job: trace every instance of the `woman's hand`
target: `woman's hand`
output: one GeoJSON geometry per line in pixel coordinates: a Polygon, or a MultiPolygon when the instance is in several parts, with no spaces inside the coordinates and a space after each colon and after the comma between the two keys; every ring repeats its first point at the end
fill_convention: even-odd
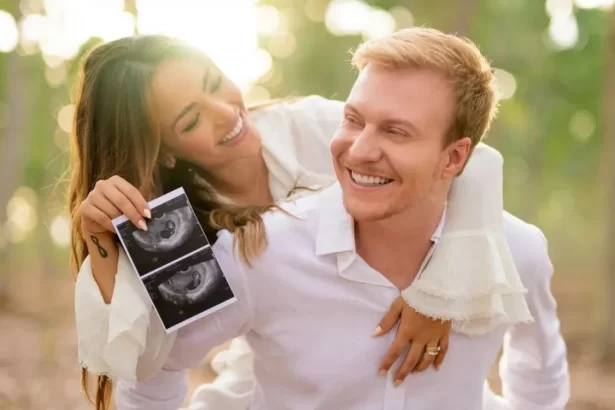
{"type": "Polygon", "coordinates": [[[81,224],[84,235],[88,234],[97,234],[114,233],[115,231],[112,223],[112,219],[125,214],[133,224],[139,228],[146,231],[147,227],[144,218],[151,218],[151,213],[147,202],[139,190],[119,176],[114,176],[106,180],[99,180],[96,184],[94,188],[80,206],[81,224]]]}
{"type": "Polygon", "coordinates": [[[402,365],[398,370],[394,380],[397,387],[409,373],[425,371],[432,363],[437,370],[444,360],[448,347],[451,322],[434,319],[422,315],[407,304],[400,296],[392,303],[390,308],[374,332],[373,336],[380,336],[390,331],[400,319],[400,324],[395,339],[389,348],[380,366],[380,371],[383,376],[403,352],[410,342],[410,348],[402,365]],[[426,349],[437,350],[438,346],[440,351],[433,355],[427,354],[426,349]]]}

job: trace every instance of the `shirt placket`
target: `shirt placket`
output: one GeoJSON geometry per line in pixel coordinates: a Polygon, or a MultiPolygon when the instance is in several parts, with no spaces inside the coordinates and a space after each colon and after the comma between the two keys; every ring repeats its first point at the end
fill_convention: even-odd
{"type": "MultiPolygon", "coordinates": [[[[387,374],[386,386],[385,389],[383,410],[404,410],[406,398],[405,385],[410,380],[405,380],[402,384],[397,387],[394,386],[394,378],[397,372],[398,367],[400,364],[401,360],[398,360],[392,367],[387,374]]],[[[405,355],[401,356],[405,358],[405,355]]]]}

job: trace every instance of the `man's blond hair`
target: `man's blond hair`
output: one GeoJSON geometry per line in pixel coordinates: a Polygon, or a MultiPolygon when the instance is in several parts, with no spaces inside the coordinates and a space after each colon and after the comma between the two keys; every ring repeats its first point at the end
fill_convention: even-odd
{"type": "Polygon", "coordinates": [[[493,85],[493,73],[490,64],[471,41],[433,29],[416,27],[401,30],[388,36],[368,41],[359,46],[353,55],[352,64],[360,70],[370,64],[375,64],[394,69],[428,68],[441,72],[451,80],[457,101],[456,112],[445,142],[447,144],[468,136],[472,141],[472,149],[482,140],[497,112],[498,98],[493,85]]]}

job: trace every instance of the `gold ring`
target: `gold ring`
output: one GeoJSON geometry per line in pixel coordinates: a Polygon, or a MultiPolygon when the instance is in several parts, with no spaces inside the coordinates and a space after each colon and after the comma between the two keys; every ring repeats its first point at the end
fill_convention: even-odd
{"type": "Polygon", "coordinates": [[[425,351],[426,349],[426,354],[430,355],[431,356],[436,356],[440,353],[441,349],[441,347],[439,346],[426,346],[425,351]]]}

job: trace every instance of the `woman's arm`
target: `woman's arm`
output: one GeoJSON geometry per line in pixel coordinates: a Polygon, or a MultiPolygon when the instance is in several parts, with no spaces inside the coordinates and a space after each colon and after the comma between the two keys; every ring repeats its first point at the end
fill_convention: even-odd
{"type": "Polygon", "coordinates": [[[526,291],[522,283],[511,255],[504,230],[503,190],[502,186],[503,160],[498,151],[481,143],[476,148],[462,174],[455,179],[449,193],[443,230],[428,264],[411,285],[401,293],[407,303],[418,311],[428,316],[453,321],[453,330],[468,335],[485,334],[502,325],[512,325],[532,320],[524,295],[526,291]]]}
{"type": "MultiPolygon", "coordinates": [[[[92,373],[108,375],[112,378],[134,379],[144,372],[139,369],[155,367],[163,353],[163,347],[166,340],[174,336],[166,336],[162,328],[140,281],[123,250],[117,249],[116,265],[113,269],[113,297],[108,304],[103,298],[102,289],[96,279],[92,262],[92,255],[88,256],[81,267],[75,284],[75,313],[78,344],[78,353],[80,364],[92,373]]],[[[145,374],[151,373],[146,369],[145,374]]]]}
{"type": "Polygon", "coordinates": [[[97,233],[87,232],[83,232],[83,237],[87,247],[90,258],[91,268],[93,277],[98,287],[103,300],[105,304],[111,303],[113,292],[115,285],[115,275],[117,270],[118,258],[118,247],[115,235],[109,232],[97,233]]]}
{"type": "MultiPolygon", "coordinates": [[[[75,295],[76,322],[78,341],[79,360],[83,366],[93,373],[105,373],[112,377],[136,378],[137,357],[144,352],[146,336],[148,329],[151,302],[144,296],[142,285],[122,250],[118,246],[111,219],[124,214],[128,215],[134,224],[144,229],[144,217],[149,217],[149,207],[138,190],[118,176],[97,183],[94,189],[80,206],[81,230],[89,255],[83,262],[77,277],[75,295]]],[[[165,339],[157,335],[149,343],[156,346],[165,339]]],[[[151,360],[157,360],[154,354],[151,360]]]]}
{"type": "Polygon", "coordinates": [[[220,235],[213,249],[217,261],[237,299],[237,301],[174,332],[176,337],[170,348],[164,355],[164,360],[159,361],[159,368],[150,367],[149,373],[138,380],[120,380],[117,387],[116,406],[118,410],[157,410],[178,409],[184,399],[187,389],[186,370],[199,365],[211,349],[232,338],[246,333],[252,326],[252,312],[251,299],[247,289],[248,282],[240,262],[235,261],[232,250],[232,235],[225,230],[220,235]]]}
{"type": "Polygon", "coordinates": [[[114,176],[106,180],[101,180],[96,183],[95,187],[80,206],[79,210],[81,217],[81,231],[91,259],[91,265],[94,277],[105,303],[111,303],[115,281],[115,275],[117,271],[118,249],[114,228],[112,223],[113,219],[122,215],[126,215],[134,225],[143,230],[147,230],[145,218],[151,218],[149,207],[142,194],[132,185],[119,176],[114,176]]]}

